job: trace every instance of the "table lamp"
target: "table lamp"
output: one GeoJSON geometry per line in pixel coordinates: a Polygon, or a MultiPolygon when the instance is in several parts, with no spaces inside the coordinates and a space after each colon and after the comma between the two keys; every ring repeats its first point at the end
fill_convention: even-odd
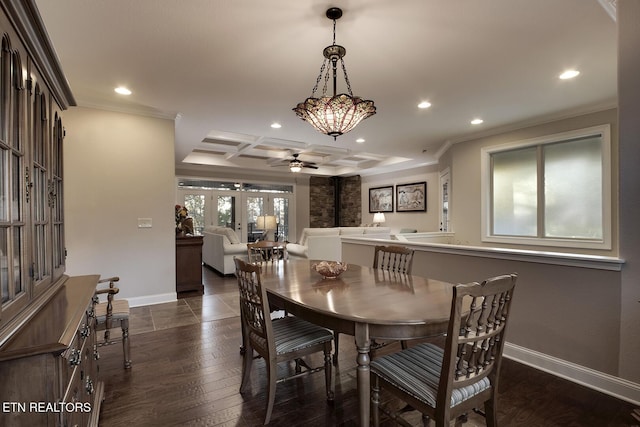
{"type": "Polygon", "coordinates": [[[385,217],[384,213],[380,212],[376,212],[378,213],[375,213],[373,219],[373,223],[377,225],[375,226],[380,226],[380,224],[385,222],[385,217]]]}
{"type": "Polygon", "coordinates": [[[276,216],[270,215],[263,215],[256,218],[256,228],[258,229],[265,230],[265,238],[267,233],[271,230],[277,230],[277,220],[276,216]]]}

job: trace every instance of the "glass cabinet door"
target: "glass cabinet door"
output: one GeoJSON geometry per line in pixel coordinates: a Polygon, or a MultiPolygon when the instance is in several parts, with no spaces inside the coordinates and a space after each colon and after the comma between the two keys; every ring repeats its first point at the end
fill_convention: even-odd
{"type": "Polygon", "coordinates": [[[32,134],[32,159],[28,173],[32,222],[32,276],[36,287],[51,281],[51,261],[48,256],[51,252],[49,205],[48,204],[49,185],[48,176],[50,169],[48,150],[47,115],[47,106],[46,97],[40,85],[36,82],[31,106],[32,110],[31,130],[32,134]]]}
{"type": "MultiPolygon", "coordinates": [[[[0,330],[22,312],[29,304],[54,286],[64,274],[65,266],[62,144],[64,137],[61,112],[70,104],[72,97],[68,97],[66,82],[58,81],[42,63],[38,67],[25,46],[25,40],[37,35],[24,33],[19,36],[4,14],[0,14],[0,158],[0,330]],[[45,75],[54,79],[47,81],[45,75]]],[[[15,2],[17,7],[9,13],[19,13],[21,2],[15,2]]]]}
{"type": "Polygon", "coordinates": [[[26,245],[26,225],[27,217],[26,196],[27,192],[25,175],[27,152],[26,124],[27,120],[25,78],[20,51],[11,49],[11,45],[6,33],[2,40],[2,49],[0,53],[0,299],[1,303],[0,320],[6,320],[15,314],[28,303],[28,276],[25,243],[26,245]]]}

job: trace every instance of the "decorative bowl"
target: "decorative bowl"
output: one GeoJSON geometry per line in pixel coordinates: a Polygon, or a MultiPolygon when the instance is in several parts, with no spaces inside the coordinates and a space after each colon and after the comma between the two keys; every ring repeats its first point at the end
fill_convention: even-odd
{"type": "Polygon", "coordinates": [[[325,278],[330,279],[337,278],[342,273],[347,270],[349,264],[335,261],[322,261],[312,265],[313,269],[320,274],[325,278]]]}

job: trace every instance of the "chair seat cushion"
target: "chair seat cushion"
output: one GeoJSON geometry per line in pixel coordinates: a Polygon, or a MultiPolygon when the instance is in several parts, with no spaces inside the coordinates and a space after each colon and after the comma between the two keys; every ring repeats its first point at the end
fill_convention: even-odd
{"type": "MultiPolygon", "coordinates": [[[[121,320],[129,317],[129,305],[127,300],[114,300],[112,304],[112,320],[121,320]]],[[[101,323],[106,321],[107,309],[107,302],[96,304],[95,308],[96,320],[101,323]]]]}
{"type": "Polygon", "coordinates": [[[294,316],[287,316],[282,318],[273,320],[274,340],[277,354],[283,354],[295,351],[321,343],[333,340],[333,334],[328,330],[306,321],[294,316]]]}
{"type": "MultiPolygon", "coordinates": [[[[424,343],[399,352],[374,359],[371,363],[371,371],[405,392],[430,406],[435,407],[444,350],[434,344],[424,343]]],[[[485,377],[474,384],[453,390],[451,400],[452,407],[490,387],[490,380],[485,377]]]]}

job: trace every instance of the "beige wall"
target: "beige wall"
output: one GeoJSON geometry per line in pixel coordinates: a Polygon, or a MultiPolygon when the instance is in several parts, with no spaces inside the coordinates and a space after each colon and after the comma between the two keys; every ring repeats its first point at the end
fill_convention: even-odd
{"type": "Polygon", "coordinates": [[[133,305],[175,299],[175,242],[173,209],[175,192],[174,169],[174,121],[76,107],[64,112],[66,134],[64,149],[65,174],[64,178],[67,269],[68,275],[99,274],[105,277],[116,275],[121,276],[121,296],[129,299],[133,305]],[[138,228],[138,218],[152,218],[152,228],[138,228]]]}
{"type": "Polygon", "coordinates": [[[370,176],[363,176],[361,197],[362,223],[372,223],[374,214],[369,212],[369,188],[394,186],[394,212],[385,214],[385,226],[391,228],[392,234],[397,232],[402,228],[414,228],[420,231],[438,231],[440,222],[439,211],[439,173],[440,169],[438,165],[434,165],[395,172],[370,176]],[[427,181],[427,212],[395,212],[396,195],[394,185],[421,182],[427,181]]]}

